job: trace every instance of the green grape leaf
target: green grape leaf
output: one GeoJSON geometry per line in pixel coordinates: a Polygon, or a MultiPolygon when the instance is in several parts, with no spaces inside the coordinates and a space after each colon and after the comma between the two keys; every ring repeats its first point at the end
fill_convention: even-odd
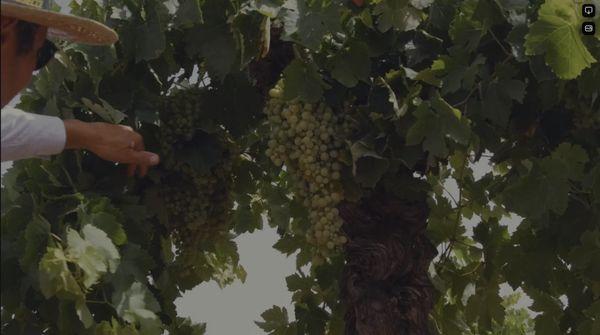
{"type": "Polygon", "coordinates": [[[524,231],[518,232],[524,236],[517,239],[521,245],[504,250],[502,257],[506,259],[506,270],[503,274],[509,284],[514,288],[521,286],[525,281],[530,286],[543,289],[547,289],[549,283],[548,279],[551,275],[544,271],[544,269],[556,267],[558,262],[549,243],[543,241],[539,241],[539,238],[528,233],[524,232],[527,229],[523,223],[520,229],[524,231]]]}
{"type": "Polygon", "coordinates": [[[596,300],[590,307],[583,311],[583,314],[587,316],[589,319],[582,322],[578,329],[579,332],[583,335],[592,335],[600,331],[600,321],[598,317],[600,314],[600,300],[596,300]]]}
{"type": "Polygon", "coordinates": [[[236,38],[238,45],[238,50],[240,54],[239,61],[241,68],[243,68],[255,59],[266,56],[269,52],[270,48],[271,24],[271,18],[265,17],[261,15],[239,15],[232,21],[232,30],[236,38]],[[261,47],[256,47],[258,45],[261,47]]]}
{"type": "Polygon", "coordinates": [[[326,4],[319,2],[312,4],[310,2],[302,0],[286,0],[279,14],[279,16],[284,25],[284,39],[295,41],[313,50],[317,50],[321,44],[323,37],[327,34],[333,33],[341,31],[340,19],[342,8],[339,1],[332,1],[326,4]]]}
{"type": "Polygon", "coordinates": [[[258,229],[262,229],[262,218],[260,214],[253,210],[250,205],[239,205],[235,210],[233,217],[233,221],[235,225],[234,229],[236,233],[243,233],[247,232],[251,233],[258,229]]]}
{"type": "Polygon", "coordinates": [[[326,323],[329,318],[329,316],[327,312],[321,308],[312,304],[295,304],[295,311],[297,322],[297,326],[298,330],[302,333],[309,334],[323,334],[325,330],[326,323]]]}
{"type": "Polygon", "coordinates": [[[89,328],[94,324],[94,320],[92,315],[84,299],[78,299],[75,303],[76,314],[82,322],[84,324],[85,328],[89,328]]]}
{"type": "Polygon", "coordinates": [[[564,333],[560,330],[559,321],[563,313],[563,307],[561,302],[558,298],[537,290],[528,289],[526,293],[533,299],[533,303],[531,309],[536,312],[543,312],[535,318],[535,329],[537,334],[541,334],[558,335],[564,333]]]}
{"type": "Polygon", "coordinates": [[[61,249],[54,247],[48,247],[39,264],[39,271],[40,289],[46,299],[48,299],[55,295],[63,299],[77,300],[83,297],[83,293],[79,285],[70,271],[67,266],[67,258],[61,249]]]}
{"type": "Polygon", "coordinates": [[[529,4],[529,0],[500,0],[496,2],[504,9],[507,10],[522,10],[526,9],[529,4]]]}
{"type": "Polygon", "coordinates": [[[542,312],[548,315],[559,316],[563,311],[563,307],[562,303],[559,298],[543,292],[538,290],[527,289],[527,294],[533,299],[533,303],[531,307],[532,310],[538,312],[542,312]]]}
{"type": "Polygon", "coordinates": [[[313,255],[312,251],[308,248],[301,248],[300,251],[296,257],[296,268],[299,269],[308,264],[311,262],[313,255]]]}
{"type": "Polygon", "coordinates": [[[110,277],[110,281],[116,290],[125,291],[136,281],[141,282],[145,282],[150,271],[155,267],[155,263],[151,256],[137,244],[129,243],[123,248],[122,259],[115,273],[110,277]]]}
{"type": "Polygon", "coordinates": [[[582,41],[581,26],[582,21],[579,16],[579,7],[570,2],[561,0],[546,0],[539,10],[538,15],[538,20],[532,24],[526,38],[525,46],[527,55],[545,55],[546,62],[560,79],[573,79],[579,76],[584,69],[589,67],[597,61],[588,50],[582,41]]]}
{"type": "Polygon", "coordinates": [[[95,284],[103,274],[109,271],[113,273],[115,272],[119,263],[120,256],[116,248],[105,232],[92,225],[86,225],[81,229],[82,235],[72,229],[67,229],[67,256],[71,259],[84,271],[83,285],[88,288],[95,284]]]}
{"type": "Polygon", "coordinates": [[[564,173],[572,180],[579,181],[583,180],[585,164],[590,160],[587,153],[580,145],[575,145],[565,142],[559,145],[553,152],[551,156],[554,160],[561,162],[566,169],[564,173]]]}
{"type": "Polygon", "coordinates": [[[458,12],[456,7],[458,6],[455,1],[444,0],[442,1],[434,1],[429,10],[429,22],[431,22],[432,26],[439,30],[444,31],[448,31],[451,23],[453,19],[458,12]]]}
{"type": "Polygon", "coordinates": [[[139,282],[134,282],[125,290],[119,290],[113,293],[112,301],[115,306],[118,315],[131,324],[139,325],[141,334],[158,335],[162,334],[161,323],[159,318],[155,313],[160,311],[160,306],[152,294],[145,285],[139,282]]]}
{"type": "MultiPolygon", "coordinates": [[[[146,13],[146,21],[140,22],[132,21],[120,31],[120,45],[126,49],[126,52],[132,54],[136,62],[147,61],[158,58],[162,54],[166,47],[166,39],[164,26],[165,22],[163,21],[165,18],[159,10],[159,6],[154,7],[149,7],[146,13]]],[[[167,8],[162,8],[165,12],[167,8]]]]}
{"type": "Polygon", "coordinates": [[[313,279],[309,277],[302,277],[298,274],[294,274],[287,277],[286,278],[286,283],[289,291],[293,292],[299,290],[310,290],[313,285],[313,279]]]}
{"type": "Polygon", "coordinates": [[[205,59],[206,63],[211,79],[223,81],[227,75],[233,70],[237,54],[236,45],[233,35],[227,25],[219,24],[214,25],[204,24],[189,30],[186,34],[186,52],[190,58],[201,57],[205,59]]]}
{"type": "Polygon", "coordinates": [[[76,305],[73,301],[67,300],[62,300],[53,299],[47,300],[41,306],[40,310],[44,310],[51,300],[53,302],[49,308],[57,311],[57,325],[58,331],[62,334],[74,334],[82,331],[79,320],[80,321],[76,307],[76,305]]]}
{"type": "Polygon", "coordinates": [[[344,312],[342,308],[334,310],[329,321],[328,326],[328,331],[327,335],[343,335],[345,331],[345,321],[344,312]]]}
{"type": "Polygon", "coordinates": [[[316,66],[312,63],[308,64],[296,59],[287,66],[283,73],[285,84],[283,92],[284,98],[287,100],[299,99],[303,101],[314,103],[320,100],[323,94],[324,89],[326,86],[321,77],[316,66]]]}
{"type": "Polygon", "coordinates": [[[174,20],[176,27],[181,27],[188,28],[199,22],[201,22],[202,18],[202,12],[200,6],[199,0],[181,0],[179,6],[175,14],[175,18],[174,20]]]}
{"type": "Polygon", "coordinates": [[[511,45],[511,52],[519,62],[526,62],[528,59],[525,53],[525,37],[528,32],[528,28],[525,24],[521,24],[514,27],[505,40],[511,45]]]}
{"type": "Polygon", "coordinates": [[[42,257],[46,249],[50,235],[51,224],[46,219],[38,215],[36,215],[27,225],[25,229],[25,249],[20,261],[22,267],[25,271],[29,271],[32,268],[36,268],[39,261],[42,257]]]}
{"type": "Polygon", "coordinates": [[[331,263],[326,263],[320,266],[316,267],[314,276],[317,282],[322,289],[327,289],[337,287],[338,284],[339,274],[343,272],[343,268],[345,264],[344,258],[342,255],[338,255],[331,258],[331,263]]]}
{"type": "Polygon", "coordinates": [[[476,79],[486,61],[485,57],[478,55],[473,61],[469,63],[469,59],[463,50],[451,50],[451,55],[445,55],[434,61],[430,70],[421,71],[417,77],[418,79],[436,86],[440,86],[438,77],[442,80],[441,87],[442,87],[441,94],[444,96],[448,94],[456,92],[462,89],[467,90],[472,89],[476,79]]]}
{"type": "Polygon", "coordinates": [[[443,40],[422,30],[416,30],[410,42],[403,47],[407,60],[405,65],[409,68],[418,68],[423,64],[428,63],[437,57],[442,49],[443,40]]]}
{"type": "Polygon", "coordinates": [[[219,121],[236,137],[246,134],[249,129],[254,126],[262,113],[263,102],[263,98],[248,77],[243,74],[236,74],[234,73],[227,76],[222,84],[214,85],[214,89],[209,93],[205,99],[207,106],[209,117],[219,121]],[[237,99],[230,99],[233,95],[237,99]]]}
{"type": "MultiPolygon", "coordinates": [[[[59,93],[60,85],[65,79],[69,79],[73,80],[74,72],[73,74],[73,69],[68,67],[69,57],[64,53],[59,53],[57,56],[57,61],[49,63],[45,68],[40,71],[39,75],[42,80],[38,80],[32,83],[32,88],[34,88],[37,94],[38,94],[46,100],[50,99],[59,93]]],[[[27,99],[23,99],[18,106],[18,108],[26,107],[22,103],[27,103],[27,99]]],[[[42,104],[42,101],[38,102],[42,104]]],[[[43,101],[44,104],[47,101],[43,101]]],[[[57,116],[59,115],[55,114],[53,115],[57,116]]]]}
{"type": "Polygon", "coordinates": [[[97,21],[104,22],[106,15],[106,9],[100,4],[92,0],[82,0],[84,1],[73,2],[69,3],[69,7],[71,11],[74,15],[82,16],[88,18],[93,19],[97,21]]]}
{"type": "Polygon", "coordinates": [[[261,316],[264,321],[255,321],[256,326],[257,325],[266,332],[271,335],[287,335],[288,322],[288,313],[285,307],[274,306],[261,314],[261,316]]]}
{"type": "MultiPolygon", "coordinates": [[[[112,70],[117,60],[116,50],[114,46],[93,46],[81,44],[71,44],[65,51],[71,50],[78,52],[83,56],[88,64],[88,72],[93,81],[97,83],[101,80],[105,73],[112,70]]],[[[73,65],[72,62],[64,65],[72,69],[73,65]]]]}
{"type": "Polygon", "coordinates": [[[368,48],[366,44],[359,42],[355,42],[348,45],[343,51],[339,53],[331,59],[332,68],[331,73],[334,78],[347,87],[353,87],[357,85],[360,80],[368,82],[371,69],[371,63],[368,48]]]}
{"type": "MultiPolygon", "coordinates": [[[[374,15],[378,16],[377,25],[379,31],[386,32],[392,28],[402,31],[408,31],[416,29],[420,24],[422,17],[422,12],[410,5],[409,0],[383,0],[376,4],[375,8],[373,10],[374,15]]],[[[419,4],[417,5],[426,5],[425,3],[419,4]]]]}
{"type": "Polygon", "coordinates": [[[550,211],[560,214],[564,212],[567,206],[569,186],[567,178],[563,175],[562,164],[558,164],[554,161],[550,160],[544,165],[536,165],[533,169],[531,173],[508,187],[504,192],[503,197],[509,208],[518,214],[528,217],[537,217],[550,211]]]}
{"type": "Polygon", "coordinates": [[[170,335],[201,335],[205,334],[206,330],[206,323],[193,323],[190,318],[184,318],[178,317],[175,323],[168,329],[170,335]]]}
{"type": "Polygon", "coordinates": [[[138,331],[130,325],[121,326],[114,318],[109,322],[105,320],[97,324],[96,324],[93,330],[92,335],[139,335],[138,331]]]}
{"type": "Polygon", "coordinates": [[[596,230],[597,231],[587,231],[583,233],[580,239],[581,245],[573,248],[569,255],[575,268],[582,270],[584,270],[587,275],[594,280],[600,280],[600,270],[597,265],[600,264],[600,231],[596,230]]]}
{"type": "Polygon", "coordinates": [[[381,178],[388,169],[390,165],[388,160],[371,156],[364,156],[357,160],[355,165],[356,169],[354,173],[356,181],[365,187],[369,187],[373,188],[381,178]]]}
{"type": "Polygon", "coordinates": [[[435,197],[435,201],[430,199],[431,212],[428,221],[427,229],[429,237],[431,238],[433,242],[438,244],[455,237],[456,233],[460,233],[462,227],[458,228],[456,222],[456,212],[452,207],[449,200],[443,197],[435,197]]]}
{"type": "Polygon", "coordinates": [[[297,250],[302,248],[306,244],[304,236],[293,235],[289,234],[286,234],[278,240],[272,247],[281,252],[287,256],[289,256],[297,251],[297,250]]]}
{"type": "Polygon", "coordinates": [[[479,45],[484,33],[484,28],[475,13],[478,8],[479,3],[484,1],[464,1],[461,6],[460,11],[458,11],[452,20],[449,29],[449,34],[456,47],[464,48],[464,51],[470,52],[475,50],[479,45]]]}
{"type": "Polygon", "coordinates": [[[514,101],[522,103],[525,95],[525,85],[522,81],[512,79],[508,80],[500,80],[490,83],[486,91],[483,102],[483,107],[484,115],[496,125],[500,127],[504,127],[507,125],[514,101]]]}
{"type": "Polygon", "coordinates": [[[488,222],[482,222],[474,228],[473,233],[474,233],[473,238],[475,241],[480,243],[484,246],[483,249],[487,267],[495,265],[495,257],[499,252],[504,244],[508,242],[510,238],[507,227],[500,225],[498,221],[493,219],[488,222]]]}
{"type": "Polygon", "coordinates": [[[410,0],[410,4],[414,7],[421,10],[426,8],[430,6],[434,3],[434,0],[410,0]]]}
{"type": "Polygon", "coordinates": [[[470,134],[470,129],[467,120],[461,114],[459,110],[452,107],[439,97],[432,98],[431,102],[424,102],[415,110],[414,114],[417,120],[408,131],[406,137],[406,145],[414,145],[422,143],[423,149],[427,151],[432,155],[438,157],[444,157],[448,155],[448,149],[446,141],[447,137],[452,139],[458,143],[467,144],[470,134]]]}
{"type": "Polygon", "coordinates": [[[268,212],[269,218],[268,222],[271,227],[278,227],[285,232],[288,228],[291,217],[289,202],[289,199],[281,189],[273,188],[269,188],[264,191],[264,198],[268,204],[268,212]]]}
{"type": "Polygon", "coordinates": [[[477,321],[481,329],[491,329],[493,322],[502,323],[504,320],[505,314],[505,310],[502,304],[503,300],[499,295],[499,290],[497,285],[490,285],[490,287],[484,287],[476,292],[468,301],[465,312],[468,321],[470,322],[477,321]]]}
{"type": "Polygon", "coordinates": [[[527,175],[508,186],[503,195],[503,199],[508,206],[517,213],[526,217],[535,218],[551,211],[559,215],[565,212],[567,207],[570,188],[569,180],[581,180],[583,171],[583,166],[588,160],[587,154],[578,146],[574,146],[568,143],[563,143],[549,156],[535,162],[532,169],[527,175]]]}
{"type": "MultiPolygon", "coordinates": [[[[23,189],[23,185],[18,182],[18,178],[23,172],[18,166],[18,162],[17,165],[14,165],[3,173],[1,180],[2,188],[2,202],[6,201],[8,203],[16,201],[23,189]]],[[[2,206],[2,213],[9,208],[6,206],[2,206]]]]}
{"type": "Polygon", "coordinates": [[[373,188],[388,169],[390,165],[388,159],[380,156],[366,142],[361,140],[354,143],[350,149],[352,155],[353,167],[353,174],[357,182],[363,186],[373,188]]]}
{"type": "Polygon", "coordinates": [[[472,18],[482,23],[482,27],[487,30],[496,25],[503,23],[505,19],[504,14],[497,0],[482,0],[477,2],[477,6],[474,11],[472,18]]]}
{"type": "Polygon", "coordinates": [[[127,240],[127,236],[121,224],[117,218],[113,215],[109,213],[105,212],[99,212],[97,213],[93,213],[89,215],[86,215],[82,221],[82,224],[90,224],[100,229],[105,232],[115,245],[119,246],[125,244],[127,240]]]}
{"type": "Polygon", "coordinates": [[[557,320],[547,315],[543,314],[535,317],[535,333],[538,334],[557,335],[561,335],[564,333],[560,329],[559,324],[557,320]]]}
{"type": "Polygon", "coordinates": [[[98,251],[106,261],[108,267],[108,271],[114,273],[119,264],[120,256],[118,251],[115,246],[109,238],[105,232],[92,225],[85,225],[81,230],[83,238],[87,241],[98,250],[98,251]]]}

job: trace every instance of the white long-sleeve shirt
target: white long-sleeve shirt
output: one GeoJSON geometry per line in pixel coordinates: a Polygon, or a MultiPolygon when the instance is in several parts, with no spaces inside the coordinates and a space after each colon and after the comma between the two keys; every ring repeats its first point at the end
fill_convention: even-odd
{"type": "Polygon", "coordinates": [[[60,153],[64,149],[66,141],[66,133],[63,121],[59,118],[23,112],[17,109],[10,107],[6,107],[1,110],[1,161],[17,160],[21,159],[46,156],[60,153]]]}

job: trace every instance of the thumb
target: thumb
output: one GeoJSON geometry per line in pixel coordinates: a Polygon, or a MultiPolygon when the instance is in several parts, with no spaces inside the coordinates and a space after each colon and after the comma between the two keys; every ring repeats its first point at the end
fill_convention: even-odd
{"type": "Polygon", "coordinates": [[[131,153],[131,157],[134,163],[141,165],[152,166],[157,165],[160,161],[160,159],[158,155],[154,153],[146,151],[134,151],[131,153]]]}

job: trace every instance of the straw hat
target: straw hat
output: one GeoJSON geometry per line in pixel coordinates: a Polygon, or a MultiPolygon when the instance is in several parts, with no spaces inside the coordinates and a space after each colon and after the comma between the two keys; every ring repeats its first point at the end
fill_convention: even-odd
{"type": "Polygon", "coordinates": [[[51,11],[51,0],[1,0],[1,16],[10,17],[48,27],[48,35],[54,37],[78,43],[93,45],[109,45],[114,43],[118,40],[118,36],[114,30],[96,21],[86,18],[51,11]]]}

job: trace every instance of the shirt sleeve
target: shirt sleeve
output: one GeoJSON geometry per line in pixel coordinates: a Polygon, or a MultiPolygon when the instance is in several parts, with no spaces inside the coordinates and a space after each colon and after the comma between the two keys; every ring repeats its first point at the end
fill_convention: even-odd
{"type": "Polygon", "coordinates": [[[60,153],[64,149],[66,141],[66,132],[63,121],[60,118],[28,113],[13,108],[7,107],[2,109],[1,114],[1,161],[16,160],[37,157],[41,157],[60,153]]]}

